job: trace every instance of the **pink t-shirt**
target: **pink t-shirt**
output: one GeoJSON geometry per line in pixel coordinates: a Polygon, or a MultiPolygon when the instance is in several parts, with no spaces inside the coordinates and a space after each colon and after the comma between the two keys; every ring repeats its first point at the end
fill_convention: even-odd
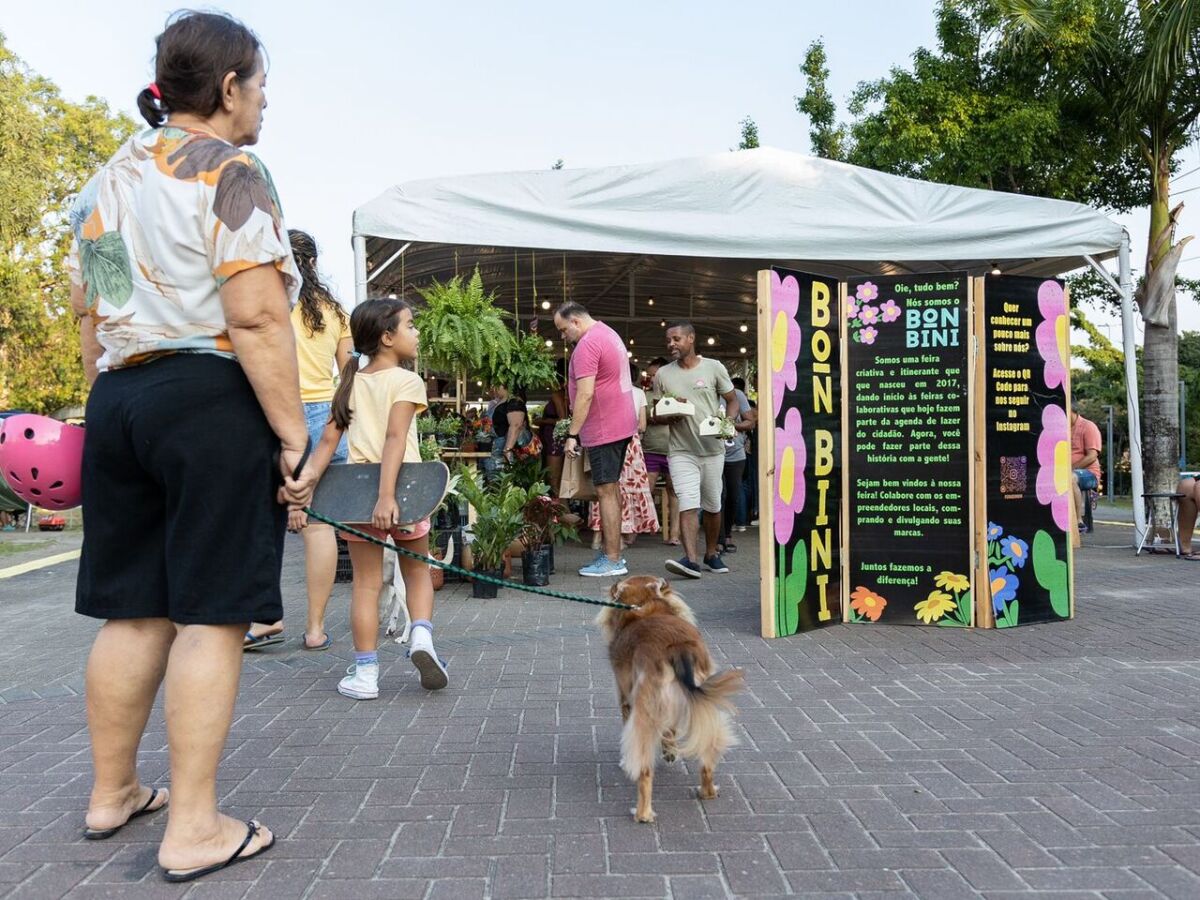
{"type": "Polygon", "coordinates": [[[637,431],[638,420],[635,412],[629,363],[623,341],[613,329],[601,322],[597,322],[581,338],[570,357],[568,387],[571,404],[574,409],[578,378],[595,377],[594,394],[588,415],[579,436],[584,446],[593,447],[616,442],[632,437],[637,431]]]}

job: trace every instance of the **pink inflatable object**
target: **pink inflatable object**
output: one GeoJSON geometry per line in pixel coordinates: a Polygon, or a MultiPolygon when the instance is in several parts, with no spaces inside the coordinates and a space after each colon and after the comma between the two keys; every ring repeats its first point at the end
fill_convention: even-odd
{"type": "Polygon", "coordinates": [[[27,502],[46,509],[64,510],[81,505],[81,475],[84,429],[43,416],[31,414],[19,414],[0,421],[0,470],[12,491],[27,502]]]}

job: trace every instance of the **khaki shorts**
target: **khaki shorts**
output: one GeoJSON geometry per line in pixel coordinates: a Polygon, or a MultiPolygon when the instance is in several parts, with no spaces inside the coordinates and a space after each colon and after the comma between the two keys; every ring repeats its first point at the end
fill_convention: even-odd
{"type": "Polygon", "coordinates": [[[679,501],[680,512],[700,508],[709,513],[719,513],[722,508],[722,497],[724,462],[724,453],[707,456],[699,456],[684,452],[674,451],[669,456],[669,468],[673,486],[679,501]]]}

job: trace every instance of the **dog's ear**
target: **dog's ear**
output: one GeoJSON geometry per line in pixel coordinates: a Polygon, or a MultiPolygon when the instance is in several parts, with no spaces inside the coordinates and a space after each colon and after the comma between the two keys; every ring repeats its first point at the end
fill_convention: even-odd
{"type": "Polygon", "coordinates": [[[661,577],[656,578],[655,593],[658,598],[664,600],[669,598],[673,592],[669,581],[661,577]]]}
{"type": "Polygon", "coordinates": [[[618,602],[619,603],[625,583],[624,579],[613,584],[610,588],[609,595],[611,600],[618,602]]]}

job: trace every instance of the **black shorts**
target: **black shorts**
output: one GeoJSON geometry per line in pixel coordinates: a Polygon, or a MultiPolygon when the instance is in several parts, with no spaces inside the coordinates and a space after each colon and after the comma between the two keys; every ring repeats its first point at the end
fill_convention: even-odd
{"type": "Polygon", "coordinates": [[[179,624],[232,624],[281,620],[280,577],[287,510],[276,502],[279,444],[238,362],[210,354],[176,354],[141,365],[100,374],[88,398],[82,475],[84,536],[77,587],[76,612],[100,619],[165,618],[179,624]]]}
{"type": "Polygon", "coordinates": [[[618,482],[622,471],[626,454],[631,438],[627,438],[612,443],[586,448],[591,469],[590,474],[594,485],[598,486],[618,482]]]}

